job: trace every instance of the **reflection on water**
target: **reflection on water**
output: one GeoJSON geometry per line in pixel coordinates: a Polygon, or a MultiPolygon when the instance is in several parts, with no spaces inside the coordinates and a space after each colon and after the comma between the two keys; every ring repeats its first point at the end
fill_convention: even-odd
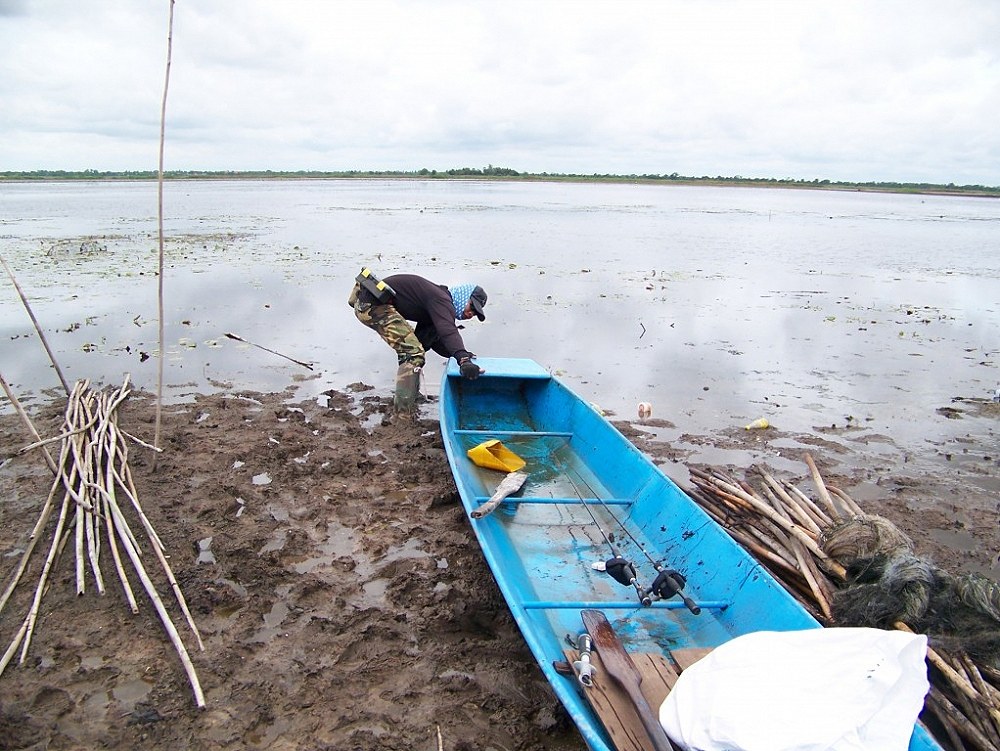
{"type": "MultiPolygon", "coordinates": [[[[220,389],[278,390],[297,380],[307,396],[363,380],[388,395],[394,382],[395,357],[373,333],[358,324],[345,303],[352,278],[363,263],[385,273],[411,270],[443,283],[475,281],[490,292],[488,320],[464,325],[468,348],[485,355],[532,357],[562,376],[589,401],[614,414],[631,415],[640,400],[656,404],[657,414],[691,433],[712,432],[764,416],[786,431],[805,432],[850,418],[923,454],[925,440],[988,433],[976,420],[948,421],[934,412],[955,397],[988,398],[1000,383],[997,348],[1000,325],[1000,202],[991,199],[831,192],[667,186],[465,182],[316,180],[308,181],[171,183],[166,186],[165,375],[167,398],[220,389]],[[225,335],[230,334],[315,366],[314,372],[225,335]]],[[[151,183],[68,183],[52,185],[4,184],[0,190],[0,235],[9,261],[68,379],[86,378],[119,385],[127,372],[137,386],[155,390],[158,359],[155,188],[151,183]]],[[[11,284],[0,293],[0,358],[5,378],[29,405],[59,384],[11,284]]],[[[442,362],[430,356],[423,390],[436,394],[442,362]]]]}
{"type": "Polygon", "coordinates": [[[213,564],[217,562],[214,554],[211,549],[211,546],[214,538],[211,536],[198,540],[198,549],[197,562],[200,563],[213,564]]]}

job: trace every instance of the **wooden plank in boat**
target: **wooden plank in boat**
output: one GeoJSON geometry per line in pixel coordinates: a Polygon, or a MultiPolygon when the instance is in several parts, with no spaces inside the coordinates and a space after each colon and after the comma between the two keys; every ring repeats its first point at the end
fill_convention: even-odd
{"type": "Polygon", "coordinates": [[[710,648],[705,648],[691,647],[689,648],[682,648],[670,650],[671,656],[681,671],[685,670],[713,650],[710,648]]]}
{"type": "MultiPolygon", "coordinates": [[[[617,751],[652,751],[652,746],[648,739],[630,698],[614,679],[605,671],[598,654],[593,652],[590,659],[594,667],[593,686],[581,689],[606,729],[617,751]]],[[[629,653],[642,678],[641,690],[655,713],[659,707],[677,680],[678,674],[669,658],[660,653],[629,653]]],[[[578,659],[578,651],[567,648],[564,653],[570,664],[578,659]]]]}

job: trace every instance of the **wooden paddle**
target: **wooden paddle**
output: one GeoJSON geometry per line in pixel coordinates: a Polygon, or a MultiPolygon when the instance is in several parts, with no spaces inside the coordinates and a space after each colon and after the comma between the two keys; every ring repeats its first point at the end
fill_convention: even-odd
{"type": "Polygon", "coordinates": [[[670,751],[674,748],[640,688],[642,677],[602,610],[586,609],[581,612],[585,628],[592,638],[594,646],[608,675],[615,679],[630,698],[641,722],[655,751],[670,751]]]}
{"type": "Polygon", "coordinates": [[[493,511],[503,500],[503,499],[516,492],[522,487],[527,477],[527,473],[521,472],[511,472],[501,481],[496,490],[490,499],[471,512],[471,518],[478,519],[484,517],[493,511]]]}

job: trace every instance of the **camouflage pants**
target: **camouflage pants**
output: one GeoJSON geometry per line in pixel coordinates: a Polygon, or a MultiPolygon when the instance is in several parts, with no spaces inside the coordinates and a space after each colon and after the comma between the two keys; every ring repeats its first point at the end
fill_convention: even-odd
{"type": "Polygon", "coordinates": [[[413,328],[390,304],[381,305],[362,302],[358,296],[360,288],[356,283],[347,303],[353,307],[357,319],[366,326],[376,331],[385,342],[396,352],[399,366],[408,363],[414,368],[422,368],[425,362],[425,350],[418,340],[413,328]]]}

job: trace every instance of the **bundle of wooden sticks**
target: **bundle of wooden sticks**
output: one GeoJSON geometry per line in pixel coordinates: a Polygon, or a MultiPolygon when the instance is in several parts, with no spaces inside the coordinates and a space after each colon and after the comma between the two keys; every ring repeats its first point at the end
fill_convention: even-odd
{"type": "MultiPolygon", "coordinates": [[[[694,487],[686,492],[741,544],[825,626],[836,626],[834,601],[837,592],[851,586],[844,566],[824,548],[825,533],[850,520],[884,519],[866,514],[846,492],[826,484],[809,454],[804,455],[816,496],[814,500],[793,483],[777,479],[761,467],[753,468],[757,486],[721,472],[689,467],[694,487]]],[[[931,646],[928,653],[930,689],[921,718],[941,745],[955,751],[1000,751],[1000,672],[995,665],[976,661],[963,651],[935,644],[935,634],[929,634],[931,646]]],[[[910,630],[909,626],[901,621],[894,624],[897,629],[910,630]]]]}
{"type": "Polygon", "coordinates": [[[155,451],[153,447],[119,428],[117,410],[129,395],[128,378],[120,389],[109,392],[91,391],[87,381],[77,382],[69,395],[60,435],[25,446],[20,452],[42,451],[55,477],[16,568],[0,598],[1,612],[29,569],[40,571],[28,611],[5,653],[0,658],[0,675],[20,649],[20,663],[26,660],[41,603],[51,573],[64,548],[72,541],[75,552],[76,593],[84,595],[89,579],[100,594],[106,592],[101,553],[107,548],[131,611],[140,612],[126,566],[127,559],[159,617],[184,666],[199,707],[205,707],[204,695],[190,657],[145,565],[140,542],[133,527],[140,525],[200,649],[205,648],[166,556],[164,546],[142,508],[128,462],[128,444],[133,441],[155,451]],[[44,536],[50,540],[48,553],[41,564],[33,565],[35,548],[44,536]],[[46,446],[57,443],[60,448],[58,460],[53,459],[46,446]]]}

